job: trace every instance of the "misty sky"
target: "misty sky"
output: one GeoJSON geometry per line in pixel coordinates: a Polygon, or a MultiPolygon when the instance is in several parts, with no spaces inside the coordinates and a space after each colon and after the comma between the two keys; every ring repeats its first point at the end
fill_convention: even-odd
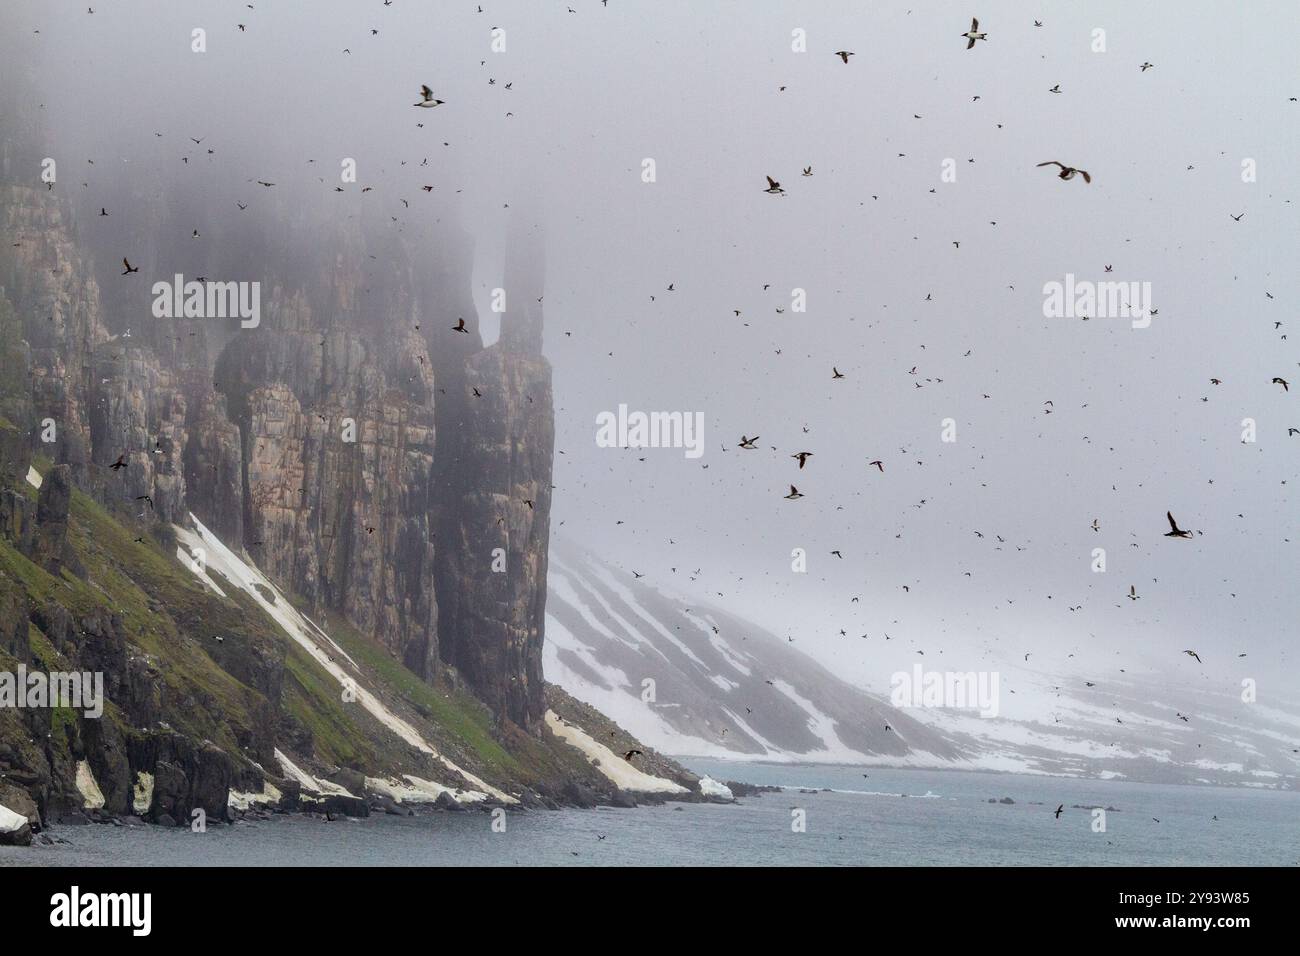
{"type": "MultiPolygon", "coordinates": [[[[890,4],[886,3],[534,2],[344,2],[95,2],[85,5],[5,0],[0,55],[36,77],[54,154],[81,178],[87,156],[147,192],[159,169],[207,221],[234,215],[234,201],[270,202],[246,181],[270,177],[290,196],[341,217],[394,214],[416,236],[423,216],[457,221],[474,243],[473,296],[490,334],[489,289],[499,285],[508,204],[544,209],[546,353],[555,367],[557,449],[553,527],[661,587],[709,598],[795,639],[847,677],[883,684],[861,632],[954,652],[957,666],[1033,651],[1050,669],[1072,652],[1188,680],[1244,674],[1295,696],[1300,434],[1300,336],[1297,251],[1300,8],[1293,3],[890,4]],[[1042,285],[1065,277],[1150,282],[1157,314],[1147,330],[1118,319],[1045,319],[1042,285]],[[706,455],[597,448],[595,416],[618,407],[705,413],[706,455]],[[355,157],[370,194],[333,195],[341,157],[355,157]],[[189,136],[216,150],[183,172],[176,165],[189,136]],[[1090,170],[1091,185],[1034,166],[1049,159],[1090,170]],[[960,36],[975,14],[989,38],[968,52],[960,36]],[[432,111],[412,109],[422,82],[447,103],[432,111]],[[1199,537],[1167,540],[1166,509],[1199,537]],[[792,548],[808,549],[809,573],[791,573],[792,548]],[[208,53],[190,52],[192,27],[207,28],[208,53]],[[1090,572],[1092,548],[1107,548],[1108,572],[1090,572]],[[1244,417],[1258,421],[1258,442],[1240,442],[1244,417]],[[807,313],[791,312],[791,289],[807,290],[807,313]],[[491,28],[506,29],[506,53],[491,52],[491,28]],[[957,442],[940,442],[942,419],[956,420],[957,442]],[[807,53],[791,52],[793,29],[807,30],[807,53]],[[758,451],[737,451],[740,434],[760,436],[758,451]],[[656,161],[657,182],[641,182],[644,158],[656,161]],[[786,195],[765,195],[765,174],[782,182],[786,195]],[[1094,27],[1106,30],[1106,53],[1092,52],[1094,27]],[[1257,163],[1257,182],[1241,182],[1245,158],[1257,163]],[[957,182],[941,181],[944,159],[955,159],[957,182]],[[802,473],[790,454],[814,452],[802,473]],[[1178,652],[1198,648],[1206,670],[1178,652]],[[792,482],[806,497],[782,500],[792,482]]],[[[82,216],[108,201],[87,189],[82,216]]],[[[447,253],[429,238],[430,262],[447,253]]]]}

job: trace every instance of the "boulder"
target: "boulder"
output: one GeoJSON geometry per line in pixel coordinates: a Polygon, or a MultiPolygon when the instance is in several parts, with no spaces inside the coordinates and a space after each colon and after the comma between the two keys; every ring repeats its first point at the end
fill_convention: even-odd
{"type": "Polygon", "coordinates": [[[23,846],[30,846],[32,839],[32,828],[26,816],[0,804],[0,845],[23,846]]]}
{"type": "Polygon", "coordinates": [[[35,831],[39,831],[41,827],[41,821],[39,811],[35,802],[25,790],[0,780],[0,807],[4,807],[23,816],[35,831]]]}

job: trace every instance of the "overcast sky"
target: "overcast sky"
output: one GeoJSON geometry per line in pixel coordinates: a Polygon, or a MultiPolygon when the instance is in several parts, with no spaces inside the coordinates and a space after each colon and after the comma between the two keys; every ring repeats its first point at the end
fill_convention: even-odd
{"type": "MultiPolygon", "coordinates": [[[[1247,675],[1297,694],[1297,566],[1300,400],[1297,186],[1300,7],[1293,3],[1013,4],[558,2],[342,2],[91,2],[93,6],[6,0],[2,52],[35,72],[56,156],[112,164],[142,192],[164,168],[170,197],[189,189],[199,215],[227,218],[263,177],[284,184],[285,195],[340,216],[401,214],[400,227],[417,236],[436,218],[458,221],[474,243],[473,294],[490,335],[489,290],[499,284],[508,201],[546,210],[546,352],[555,368],[557,450],[553,528],[665,588],[708,597],[790,636],[847,675],[879,683],[869,655],[837,632],[882,634],[977,656],[1119,652],[1128,666],[1198,677],[1179,651],[1196,647],[1214,675],[1247,675]],[[1066,277],[1149,282],[1157,314],[1145,330],[1120,319],[1045,318],[1043,285],[1066,277]],[[706,454],[597,448],[595,416],[618,408],[704,413],[706,454]],[[369,196],[331,194],[341,158],[356,157],[369,196]],[[1034,165],[1050,159],[1089,170],[1091,185],[1034,165]],[[192,169],[177,166],[188,136],[206,139],[192,169]],[[1167,509],[1196,537],[1165,539],[1167,509]],[[447,104],[415,111],[421,82],[447,104]],[[808,574],[790,571],[794,547],[808,549],[808,574]],[[207,29],[207,53],[190,52],[193,27],[207,29]],[[988,39],[965,49],[972,13],[988,39]],[[1107,548],[1107,573],[1089,570],[1094,547],[1107,548]],[[792,289],[806,289],[807,312],[791,310],[792,289]],[[1257,421],[1258,441],[1241,443],[1246,417],[1257,421]],[[944,418],[956,421],[956,442],[940,441],[944,418]],[[492,27],[505,31],[506,52],[492,52],[492,27]],[[792,52],[792,31],[802,28],[808,52],[792,52]],[[737,450],[740,435],[759,436],[757,451],[737,450]],[[643,159],[655,160],[656,182],[642,182],[643,159]],[[1245,159],[1254,160],[1258,181],[1242,182],[1245,159]],[[813,452],[802,472],[790,454],[813,452]],[[786,193],[763,193],[770,174],[786,193]],[[783,500],[792,482],[806,497],[783,500]]],[[[430,237],[430,262],[449,253],[430,237]]]]}

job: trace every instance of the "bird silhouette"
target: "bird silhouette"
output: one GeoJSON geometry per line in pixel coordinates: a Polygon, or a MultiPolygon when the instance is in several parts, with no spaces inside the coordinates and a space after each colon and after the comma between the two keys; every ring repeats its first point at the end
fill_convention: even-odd
{"type": "Polygon", "coordinates": [[[986,33],[978,32],[979,24],[978,19],[973,18],[970,29],[960,36],[968,40],[967,50],[972,49],[975,45],[976,40],[987,40],[986,33]]]}
{"type": "Polygon", "coordinates": [[[422,85],[420,89],[421,100],[411,105],[422,108],[432,108],[444,104],[445,101],[435,98],[432,90],[426,85],[422,85]]]}
{"type": "Polygon", "coordinates": [[[1067,166],[1057,161],[1047,161],[1036,165],[1039,167],[1054,165],[1059,166],[1061,171],[1058,175],[1059,178],[1067,181],[1073,178],[1076,174],[1081,175],[1085,182],[1090,184],[1091,180],[1090,174],[1085,170],[1067,166]]]}

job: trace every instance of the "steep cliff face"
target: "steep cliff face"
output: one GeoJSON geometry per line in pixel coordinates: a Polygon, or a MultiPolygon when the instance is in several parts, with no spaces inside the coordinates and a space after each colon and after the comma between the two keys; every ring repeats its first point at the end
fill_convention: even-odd
{"type": "Polygon", "coordinates": [[[451,502],[438,577],[438,593],[444,627],[444,658],[456,665],[494,711],[521,726],[535,727],[545,712],[542,665],[554,428],[550,364],[541,356],[544,271],[540,239],[516,227],[506,264],[506,304],[499,342],[466,358],[459,394],[464,420],[461,444],[446,483],[451,502]]]}
{"type": "MultiPolygon", "coordinates": [[[[511,241],[502,340],[485,349],[471,293],[475,249],[451,214],[451,192],[403,199],[400,174],[365,190],[329,189],[319,167],[293,163],[248,177],[250,162],[275,166],[274,150],[239,154],[237,141],[207,148],[162,126],[142,143],[99,136],[87,153],[46,131],[38,71],[25,70],[0,96],[0,432],[0,674],[29,670],[103,675],[103,714],[68,706],[0,707],[0,803],[39,823],[52,817],[124,815],[183,825],[200,808],[214,821],[266,806],[362,812],[404,801],[453,806],[634,803],[626,778],[642,779],[652,800],[682,787],[596,758],[589,729],[625,748],[645,749],[541,681],[553,435],[551,370],[542,353],[540,240],[518,231],[511,241]],[[259,323],[206,313],[164,318],[154,299],[180,276],[180,283],[256,283],[259,323]]],[[[689,783],[689,774],[655,761],[649,769],[689,783]]]]}
{"type": "Polygon", "coordinates": [[[225,540],[243,542],[243,453],[240,428],[228,417],[225,398],[214,391],[205,375],[187,391],[187,438],[184,455],[184,474],[188,508],[225,540]]]}
{"type": "Polygon", "coordinates": [[[544,712],[541,664],[554,426],[551,409],[551,369],[540,355],[510,351],[500,342],[469,359],[465,385],[473,399],[468,406],[469,440],[460,467],[465,480],[454,502],[453,540],[443,543],[447,559],[441,570],[439,596],[445,628],[444,652],[496,712],[521,725],[530,727],[544,712]]]}
{"type": "Polygon", "coordinates": [[[127,467],[117,469],[116,482],[110,472],[103,486],[105,496],[142,511],[150,508],[160,521],[177,522],[185,518],[185,485],[182,460],[186,439],[186,402],[176,374],[162,367],[153,350],[131,345],[129,339],[115,336],[95,349],[89,418],[94,463],[111,472],[113,465],[124,460],[127,467]]]}
{"type": "Polygon", "coordinates": [[[430,580],[434,557],[433,465],[435,450],[434,378],[424,340],[412,330],[388,334],[386,341],[345,328],[340,321],[354,311],[354,288],[335,275],[333,300],[324,306],[312,303],[304,290],[274,292],[262,327],[236,335],[218,359],[216,377],[242,436],[244,544],[274,579],[307,598],[318,611],[333,609],[388,648],[416,673],[431,680],[438,660],[437,606],[430,580]]]}
{"type": "Polygon", "coordinates": [[[92,442],[90,427],[94,350],[109,337],[101,319],[98,287],[66,226],[63,206],[30,187],[0,186],[0,233],[7,237],[8,254],[0,258],[0,280],[22,323],[22,334],[28,346],[29,394],[36,422],[54,421],[59,460],[72,464],[80,479],[89,480],[92,442]]]}
{"type": "MultiPolygon", "coordinates": [[[[11,659],[100,669],[111,676],[112,721],[77,720],[65,726],[58,747],[0,758],[27,779],[42,805],[77,805],[78,775],[95,778],[111,812],[128,812],[139,773],[154,781],[149,815],[179,819],[194,806],[222,813],[217,795],[234,786],[255,787],[279,740],[298,753],[356,754],[355,745],[320,739],[322,698],[306,700],[310,683],[269,636],[268,624],[203,606],[149,555],[166,555],[191,515],[250,560],[315,618],[354,629],[431,686],[468,689],[486,708],[493,734],[561,777],[575,767],[549,750],[542,654],[554,432],[550,366],[541,354],[542,269],[535,240],[524,236],[507,267],[512,299],[497,343],[484,349],[468,292],[469,257],[460,249],[433,268],[416,268],[417,253],[357,222],[338,222],[305,251],[273,255],[262,237],[260,325],[152,316],[152,281],[195,272],[152,235],[176,217],[153,200],[130,212],[132,261],[147,272],[125,276],[105,262],[104,238],[84,237],[57,193],[10,184],[0,192],[0,225],[13,240],[0,254],[0,461],[0,600],[38,635],[31,646],[21,625],[4,637],[11,659]],[[80,582],[72,604],[54,588],[60,576],[80,582]],[[40,466],[40,492],[25,481],[32,464],[40,466]]],[[[30,714],[0,737],[48,734],[30,714]]],[[[444,689],[416,708],[428,717],[444,706],[444,689]]]]}
{"type": "MultiPolygon", "coordinates": [[[[91,265],[59,198],[39,189],[9,185],[0,204],[0,221],[16,242],[4,258],[3,281],[20,314],[32,418],[53,421],[57,438],[43,448],[48,457],[71,466],[73,481],[122,514],[182,525],[191,511],[226,540],[241,543],[279,584],[305,598],[317,613],[338,612],[428,681],[445,665],[460,670],[499,718],[532,728],[543,713],[540,677],[553,432],[550,367],[541,355],[542,267],[537,239],[517,231],[508,270],[511,300],[498,343],[484,350],[466,288],[469,260],[459,253],[431,271],[414,267],[414,252],[385,238],[368,243],[364,225],[336,223],[315,255],[274,256],[263,262],[261,326],[249,330],[201,319],[154,319],[149,281],[91,265]],[[112,294],[102,298],[99,282],[112,282],[112,294]],[[469,334],[451,331],[464,318],[469,334]]],[[[182,268],[161,245],[135,241],[138,259],[168,279],[182,268]]],[[[173,216],[150,202],[131,215],[153,217],[159,232],[173,216]]]]}

